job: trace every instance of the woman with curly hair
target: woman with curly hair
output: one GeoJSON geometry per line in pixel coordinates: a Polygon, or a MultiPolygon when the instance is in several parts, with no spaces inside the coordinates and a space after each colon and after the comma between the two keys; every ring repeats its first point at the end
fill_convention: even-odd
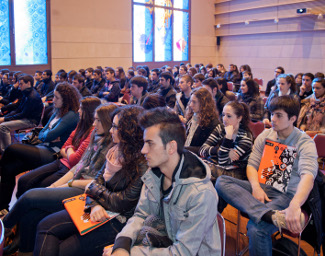
{"type": "Polygon", "coordinates": [[[28,252],[33,251],[37,224],[45,217],[50,214],[64,209],[62,202],[63,199],[81,194],[83,193],[86,186],[94,180],[99,171],[103,169],[106,158],[107,151],[113,146],[112,136],[109,132],[112,126],[112,121],[113,111],[118,107],[113,104],[107,104],[98,107],[95,112],[94,131],[91,138],[90,144],[78,164],[73,167],[67,174],[47,188],[40,188],[32,189],[23,194],[3,220],[5,227],[11,229],[15,224],[19,224],[18,232],[21,238],[19,242],[16,236],[11,244],[5,248],[6,253],[15,252],[19,248],[20,252],[28,252]]]}
{"type": "Polygon", "coordinates": [[[147,167],[146,161],[141,153],[141,149],[143,145],[143,133],[138,124],[137,117],[142,112],[142,108],[135,106],[130,106],[118,110],[118,113],[114,116],[113,123],[111,130],[113,141],[116,145],[109,150],[105,167],[98,175],[94,181],[86,188],[85,192],[87,196],[85,211],[90,213],[90,221],[100,221],[104,220],[108,217],[106,210],[119,213],[120,215],[94,230],[82,236],[79,233],[66,210],[55,213],[42,220],[38,227],[34,252],[34,255],[44,255],[48,256],[57,255],[101,255],[102,251],[105,246],[113,243],[117,234],[125,226],[126,222],[133,214],[139,198],[142,185],[141,176],[146,171],[147,167]]]}
{"type": "Polygon", "coordinates": [[[15,184],[15,176],[21,173],[52,162],[57,158],[57,154],[79,122],[79,116],[78,112],[80,103],[79,104],[80,94],[76,88],[66,82],[57,85],[55,89],[53,102],[55,110],[52,116],[45,127],[39,132],[39,139],[42,143],[36,146],[16,143],[9,146],[5,149],[1,162],[1,183],[0,190],[1,198],[0,209],[8,209],[10,200],[15,184]]]}
{"type": "Polygon", "coordinates": [[[237,101],[231,101],[226,104],[222,114],[223,124],[218,124],[209,137],[200,149],[200,155],[205,158],[210,157],[210,159],[218,165],[217,176],[226,175],[241,179],[246,179],[246,167],[253,143],[253,137],[248,125],[250,121],[249,109],[245,103],[241,103],[237,101]]]}
{"type": "Polygon", "coordinates": [[[219,124],[218,115],[215,102],[212,97],[211,93],[205,88],[199,88],[192,93],[188,110],[185,117],[187,121],[186,126],[186,138],[185,147],[189,150],[197,154],[198,154],[199,149],[209,136],[212,131],[219,124]]]}

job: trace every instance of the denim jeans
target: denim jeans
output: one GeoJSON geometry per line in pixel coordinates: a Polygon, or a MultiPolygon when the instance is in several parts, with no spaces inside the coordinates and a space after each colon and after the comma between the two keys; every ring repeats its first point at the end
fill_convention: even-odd
{"type": "Polygon", "coordinates": [[[5,228],[12,228],[14,225],[19,224],[20,240],[19,250],[22,252],[29,252],[33,251],[35,240],[37,225],[43,218],[53,213],[65,209],[61,201],[64,199],[81,194],[85,191],[79,188],[72,187],[68,187],[64,188],[38,188],[30,190],[23,194],[11,210],[5,217],[3,221],[5,228]]]}
{"type": "Polygon", "coordinates": [[[259,255],[267,256],[272,255],[272,244],[271,235],[278,229],[274,225],[263,221],[261,219],[264,214],[271,210],[282,210],[287,208],[293,197],[292,195],[282,192],[268,185],[260,184],[267,195],[272,201],[263,203],[254,198],[252,194],[252,189],[249,181],[239,180],[235,178],[223,175],[218,178],[216,184],[216,189],[219,195],[228,203],[248,215],[250,219],[247,226],[249,239],[249,251],[251,256],[261,256],[259,255]]]}
{"type": "Polygon", "coordinates": [[[65,210],[50,215],[43,219],[38,226],[37,231],[34,253],[34,256],[55,256],[59,255],[70,256],[79,255],[77,256],[86,255],[86,256],[93,255],[102,255],[104,247],[113,243],[117,234],[121,231],[125,224],[120,223],[116,218],[82,236],[79,233],[72,221],[67,211],[65,210]]]}

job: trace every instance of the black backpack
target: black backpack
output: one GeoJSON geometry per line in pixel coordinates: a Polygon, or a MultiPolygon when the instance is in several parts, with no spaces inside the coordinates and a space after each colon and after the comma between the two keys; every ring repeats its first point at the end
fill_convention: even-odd
{"type": "MultiPolygon", "coordinates": [[[[288,238],[284,237],[280,237],[280,238],[273,241],[272,250],[272,256],[297,256],[298,254],[298,245],[294,242],[288,238]]],[[[300,256],[307,256],[307,254],[302,250],[304,249],[300,248],[300,256]]]]}

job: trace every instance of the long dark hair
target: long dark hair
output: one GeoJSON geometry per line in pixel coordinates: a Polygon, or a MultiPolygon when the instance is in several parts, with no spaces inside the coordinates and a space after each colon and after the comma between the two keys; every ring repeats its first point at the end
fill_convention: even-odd
{"type": "Polygon", "coordinates": [[[240,127],[246,131],[250,132],[251,134],[251,131],[249,127],[249,124],[251,120],[250,117],[250,113],[249,108],[246,103],[242,102],[238,102],[236,99],[235,101],[231,101],[226,104],[225,106],[231,106],[235,114],[238,118],[241,117],[242,117],[240,124],[240,127]]]}
{"type": "Polygon", "coordinates": [[[95,110],[101,103],[100,99],[96,97],[92,96],[88,97],[83,98],[81,101],[80,107],[82,111],[82,116],[81,114],[80,120],[77,126],[75,134],[72,140],[72,144],[74,147],[78,147],[81,141],[86,138],[89,134],[93,127],[94,117],[94,112],[95,110]]]}
{"type": "Polygon", "coordinates": [[[119,150],[121,153],[123,158],[121,171],[125,171],[125,176],[132,177],[137,174],[139,170],[135,167],[139,165],[140,162],[145,162],[144,157],[141,153],[142,148],[144,143],[143,138],[143,132],[141,128],[138,123],[138,115],[144,111],[143,107],[135,106],[126,106],[115,111],[119,111],[117,114],[119,118],[118,125],[117,130],[118,128],[119,146],[119,150]]]}

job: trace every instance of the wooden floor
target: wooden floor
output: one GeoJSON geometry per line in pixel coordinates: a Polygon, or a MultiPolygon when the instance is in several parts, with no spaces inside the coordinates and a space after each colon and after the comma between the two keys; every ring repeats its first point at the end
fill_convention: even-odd
{"type": "MultiPolygon", "coordinates": [[[[226,221],[225,220],[226,226],[226,235],[227,233],[226,242],[226,256],[235,256],[236,233],[237,227],[237,226],[229,222],[230,221],[234,223],[237,223],[237,210],[229,205],[228,205],[222,214],[226,221]]],[[[308,256],[312,256],[314,252],[314,250],[309,244],[302,240],[301,245],[302,249],[305,251],[308,256]]],[[[246,225],[248,220],[247,219],[242,217],[241,220],[241,231],[242,233],[246,233],[246,225]]],[[[248,238],[242,235],[240,237],[240,241],[241,249],[245,247],[248,243],[248,238]]],[[[297,239],[292,239],[293,241],[297,243],[297,239]]],[[[243,254],[246,256],[249,255],[248,251],[247,253],[243,254]]],[[[323,253],[320,254],[323,256],[323,253]]]]}

